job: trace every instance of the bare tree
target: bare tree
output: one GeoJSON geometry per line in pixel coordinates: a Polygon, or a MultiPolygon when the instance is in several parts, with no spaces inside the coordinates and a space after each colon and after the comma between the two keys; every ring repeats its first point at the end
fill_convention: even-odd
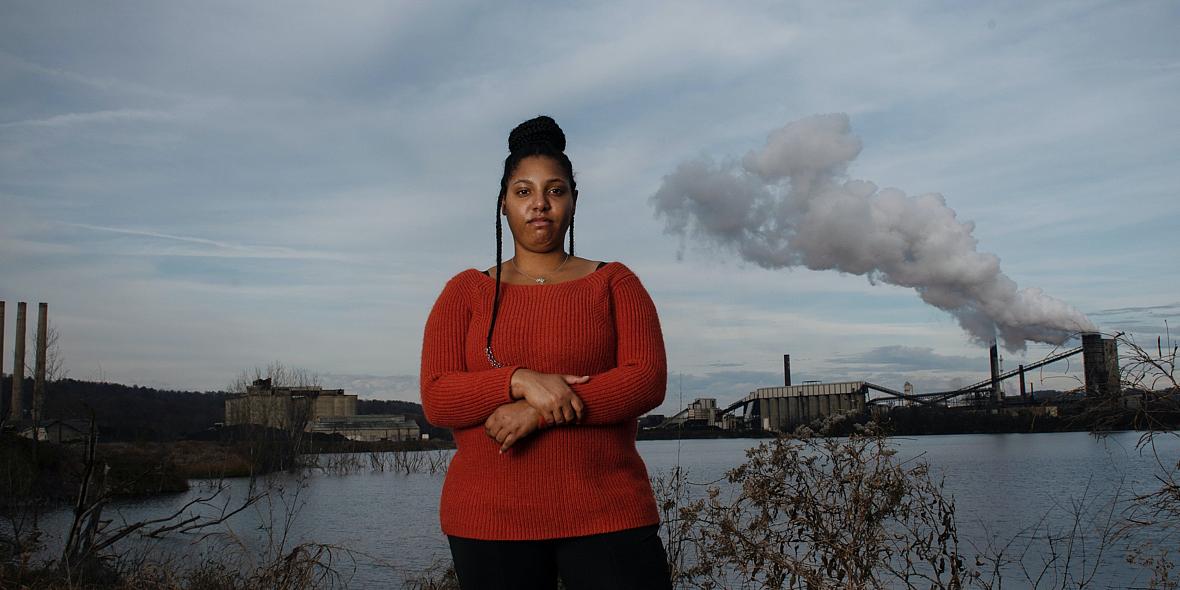
{"type": "MultiPolygon", "coordinates": [[[[68,377],[68,371],[65,367],[64,355],[61,348],[61,333],[53,321],[47,319],[46,341],[45,346],[46,352],[45,381],[51,383],[68,377]]],[[[35,354],[27,356],[25,364],[25,375],[33,375],[35,371],[35,354]]],[[[27,337],[29,349],[35,351],[39,349],[38,335],[34,329],[27,337]]]]}
{"type": "Polygon", "coordinates": [[[289,366],[277,360],[270,363],[265,367],[256,366],[251,369],[244,369],[235,377],[231,380],[226,390],[231,393],[245,393],[248,386],[261,379],[270,379],[273,387],[298,387],[317,386],[321,385],[319,374],[303,368],[289,366]]]}
{"type": "Polygon", "coordinates": [[[113,553],[116,543],[134,534],[155,538],[159,538],[170,534],[200,534],[220,525],[267,495],[251,486],[250,494],[237,503],[221,496],[226,489],[225,481],[217,483],[209,493],[199,495],[169,514],[114,526],[111,520],[103,518],[103,510],[115,494],[107,483],[108,464],[96,457],[97,430],[92,412],[86,449],[83,456],[82,475],[73,508],[73,516],[59,563],[62,574],[70,581],[79,582],[102,565],[103,560],[119,559],[118,553],[113,553]],[[190,509],[200,506],[215,508],[217,513],[209,517],[196,514],[190,509]]]}
{"type": "Polygon", "coordinates": [[[1142,345],[1130,334],[1118,334],[1124,390],[1136,405],[1136,425],[1144,431],[1139,440],[1139,450],[1149,453],[1156,461],[1156,477],[1160,487],[1136,496],[1127,512],[1124,533],[1129,534],[1145,530],[1150,531],[1149,540],[1141,542],[1126,559],[1147,569],[1151,572],[1148,588],[1180,589],[1180,502],[1180,460],[1159,448],[1161,436],[1180,436],[1176,428],[1180,420],[1180,386],[1176,372],[1180,346],[1170,337],[1170,330],[1165,322],[1165,334],[1156,337],[1155,347],[1142,345]]]}
{"type": "MultiPolygon", "coordinates": [[[[312,398],[304,397],[297,400],[293,399],[291,404],[282,410],[282,416],[266,425],[279,428],[284,431],[276,437],[274,433],[251,433],[245,441],[249,445],[248,456],[260,472],[297,469],[303,467],[305,460],[302,456],[307,452],[308,440],[306,433],[311,418],[312,398]]],[[[269,380],[271,388],[320,386],[320,375],[306,369],[286,365],[280,361],[275,361],[264,367],[242,370],[230,383],[227,389],[232,393],[246,393],[249,387],[259,380],[269,380]]]]}

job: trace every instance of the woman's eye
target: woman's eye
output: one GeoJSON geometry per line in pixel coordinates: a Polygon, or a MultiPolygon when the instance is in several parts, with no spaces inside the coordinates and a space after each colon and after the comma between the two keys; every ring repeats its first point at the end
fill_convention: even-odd
{"type": "Polygon", "coordinates": [[[551,189],[550,188],[550,193],[555,195],[559,195],[564,194],[564,189],[560,187],[555,187],[551,189]]]}
{"type": "Polygon", "coordinates": [[[515,193],[519,196],[527,196],[528,192],[529,192],[528,189],[520,189],[515,193]]]}

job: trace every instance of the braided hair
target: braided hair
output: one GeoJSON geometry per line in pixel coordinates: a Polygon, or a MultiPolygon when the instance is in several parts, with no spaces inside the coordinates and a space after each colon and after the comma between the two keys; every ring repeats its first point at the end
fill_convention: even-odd
{"type": "MultiPolygon", "coordinates": [[[[496,262],[495,291],[490,322],[487,335],[485,350],[488,359],[492,366],[497,368],[503,366],[492,354],[492,338],[497,318],[501,292],[502,256],[503,236],[501,214],[510,178],[521,161],[531,156],[543,156],[551,158],[559,164],[568,176],[570,192],[576,197],[576,185],[571,161],[564,152],[566,145],[565,133],[550,116],[541,115],[520,124],[511,131],[508,141],[509,153],[505,160],[503,174],[496,206],[496,262]]],[[[569,227],[569,257],[574,255],[574,221],[571,215],[569,227]]]]}

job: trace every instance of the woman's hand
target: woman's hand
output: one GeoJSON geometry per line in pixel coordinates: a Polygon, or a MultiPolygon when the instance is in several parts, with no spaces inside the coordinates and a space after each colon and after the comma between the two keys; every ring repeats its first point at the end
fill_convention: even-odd
{"type": "Polygon", "coordinates": [[[485,431],[488,436],[501,444],[500,453],[505,452],[515,443],[531,434],[542,426],[542,415],[526,401],[522,400],[513,403],[502,405],[495,410],[485,423],[485,431]]]}
{"type": "Polygon", "coordinates": [[[548,423],[561,424],[581,419],[584,406],[583,402],[571,389],[571,385],[587,383],[591,377],[542,373],[522,368],[514,372],[511,379],[511,396],[515,399],[523,399],[543,416],[548,423]]]}

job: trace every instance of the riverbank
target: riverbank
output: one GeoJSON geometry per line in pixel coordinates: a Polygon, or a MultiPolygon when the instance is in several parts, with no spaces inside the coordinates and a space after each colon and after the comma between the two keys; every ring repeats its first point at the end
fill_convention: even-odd
{"type": "MultiPolygon", "coordinates": [[[[1108,432],[1146,430],[1169,430],[1180,428],[1180,413],[1176,409],[1175,394],[1157,394],[1134,397],[1128,396],[1112,401],[1085,398],[1052,404],[1034,405],[967,406],[951,407],[918,405],[891,407],[871,407],[860,413],[826,417],[797,427],[844,437],[873,421],[886,434],[892,436],[1080,432],[1108,432]]],[[[755,429],[729,430],[690,422],[680,426],[658,429],[643,429],[638,432],[638,440],[773,438],[778,434],[755,429]]]]}
{"type": "MultiPolygon", "coordinates": [[[[959,537],[966,564],[975,564],[975,546],[984,551],[990,541],[1018,539],[1020,549],[1042,550],[1032,539],[1059,538],[1078,525],[1071,510],[1082,505],[1081,527],[1101,522],[1108,500],[1158,488],[1156,461],[1134,449],[1139,434],[1123,433],[1100,439],[1081,433],[1026,434],[899,437],[888,441],[899,463],[912,469],[914,460],[928,462],[930,473],[945,483],[944,494],[955,499],[959,537]],[[1024,533],[1030,523],[1041,523],[1038,537],[1024,533]]],[[[299,473],[279,473],[265,479],[273,483],[271,499],[229,523],[244,547],[266,547],[268,531],[285,531],[292,543],[316,543],[353,551],[361,563],[347,565],[349,588],[399,587],[449,556],[445,538],[438,529],[438,500],[444,478],[437,474],[376,469],[369,465],[369,457],[351,456],[365,464],[363,469],[340,471],[314,469],[299,473]],[[267,529],[272,524],[286,522],[285,507],[298,507],[298,515],[288,523],[289,529],[267,529]]],[[[682,474],[687,505],[708,497],[709,486],[721,487],[720,502],[744,488],[726,484],[725,473],[749,460],[748,451],[760,441],[732,439],[640,442],[637,447],[653,479],[668,481],[676,473],[682,474]]],[[[172,514],[191,500],[208,495],[207,481],[187,492],[112,503],[111,508],[132,522],[172,514]]],[[[1138,574],[1141,587],[1149,587],[1138,566],[1127,563],[1121,544],[1089,562],[1109,587],[1123,587],[1138,574]]],[[[245,498],[252,484],[244,478],[215,483],[226,487],[217,501],[245,498]]],[[[1157,447],[1162,456],[1175,457],[1180,450],[1180,439],[1165,437],[1157,447]]],[[[1005,586],[1025,587],[1019,571],[1008,570],[1005,586]]],[[[152,540],[136,538],[122,549],[151,545],[152,540]]],[[[41,526],[58,526],[62,519],[48,513],[41,526]]],[[[205,557],[175,567],[203,567],[205,557]]],[[[207,551],[215,554],[220,545],[212,540],[207,551]]],[[[257,557],[257,564],[270,564],[269,558],[257,557]]],[[[338,563],[345,563],[348,556],[337,554],[338,563]]],[[[805,488],[830,491],[833,487],[805,488]]],[[[253,570],[239,575],[246,580],[253,570]]]]}
{"type": "MultiPolygon", "coordinates": [[[[406,452],[454,449],[453,441],[436,439],[404,441],[351,441],[342,437],[306,434],[293,439],[287,432],[255,427],[233,427],[203,431],[197,440],[118,442],[99,443],[95,453],[97,461],[110,467],[106,487],[112,496],[137,496],[178,493],[188,490],[189,481],[254,476],[277,471],[300,469],[316,462],[300,459],[310,455],[406,452]]],[[[893,436],[1135,430],[1137,412],[1123,408],[1105,412],[1088,412],[1082,405],[1052,413],[1036,408],[971,409],[912,406],[892,408],[886,413],[874,413],[883,432],[893,436]]],[[[38,475],[31,487],[54,502],[70,499],[78,488],[70,472],[80,472],[84,445],[80,443],[61,445],[39,443],[40,455],[30,440],[7,436],[3,443],[8,462],[38,475]]],[[[692,426],[672,429],[642,429],[636,434],[639,441],[679,440],[767,439],[779,436],[773,432],[692,426]]],[[[862,414],[842,417],[811,428],[834,435],[850,435],[874,416],[868,410],[862,414]]]]}
{"type": "MultiPolygon", "coordinates": [[[[301,467],[297,456],[333,453],[391,453],[454,449],[452,441],[386,441],[310,440],[296,452],[296,446],[276,438],[242,439],[233,438],[225,440],[198,440],[123,442],[97,443],[94,455],[96,465],[105,466],[104,491],[113,497],[182,493],[189,490],[189,481],[257,476],[278,470],[301,467]]],[[[8,474],[0,484],[0,496],[12,501],[33,496],[54,505],[74,501],[85,464],[85,445],[82,441],[60,444],[34,440],[7,434],[0,438],[0,472],[8,474]]]]}

